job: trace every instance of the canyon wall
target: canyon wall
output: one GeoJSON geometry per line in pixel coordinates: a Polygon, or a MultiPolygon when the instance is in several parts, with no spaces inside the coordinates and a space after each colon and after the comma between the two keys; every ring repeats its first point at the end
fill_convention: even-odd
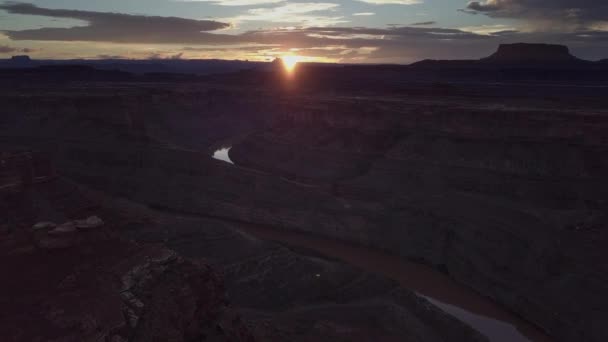
{"type": "MultiPolygon", "coordinates": [[[[238,112],[198,117],[192,113],[191,128],[179,123],[188,115],[169,116],[169,110],[160,111],[150,127],[172,127],[145,139],[99,135],[97,141],[69,141],[48,129],[58,125],[75,134],[69,120],[45,126],[37,122],[35,132],[46,132],[19,141],[50,153],[60,173],[90,186],[169,211],[212,216],[319,235],[368,246],[433,265],[447,274],[546,330],[559,341],[607,341],[608,303],[604,294],[608,286],[606,259],[608,184],[604,178],[608,170],[608,114],[594,102],[587,107],[560,105],[559,100],[510,100],[506,95],[489,99],[412,96],[365,96],[310,99],[307,95],[280,96],[269,92],[263,100],[251,95],[232,107],[230,95],[221,101],[238,112]],[[235,142],[229,154],[237,166],[210,159],[212,140],[219,143],[233,134],[245,133],[250,129],[256,131],[235,142]],[[242,119],[249,123],[242,129],[232,131],[226,127],[242,119]],[[196,135],[197,126],[192,123],[201,124],[199,140],[196,135]]],[[[26,137],[28,124],[21,123],[21,134],[26,137]]]]}

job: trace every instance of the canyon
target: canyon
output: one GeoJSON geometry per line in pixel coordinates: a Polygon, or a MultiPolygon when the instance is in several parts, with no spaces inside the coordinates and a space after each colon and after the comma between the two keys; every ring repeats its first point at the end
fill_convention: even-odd
{"type": "MultiPolygon", "coordinates": [[[[50,83],[1,83],[0,145],[3,151],[35,151],[49,162],[57,176],[28,190],[27,200],[38,212],[21,225],[28,228],[40,221],[65,221],[98,214],[111,228],[108,239],[126,239],[124,243],[176,253],[172,267],[184,268],[229,297],[231,303],[208,302],[203,311],[220,312],[236,325],[221,334],[265,341],[407,340],[416,341],[500,341],[505,331],[483,331],[457,310],[493,319],[509,326],[517,334],[502,341],[604,341],[608,339],[607,255],[608,191],[608,117],[605,87],[597,83],[530,82],[500,79],[489,82],[477,77],[450,79],[451,73],[419,79],[420,67],[397,71],[388,67],[346,67],[348,74],[340,67],[300,65],[295,79],[287,81],[273,71],[255,70],[176,81],[141,80],[50,83]],[[92,202],[94,211],[65,214],[73,205],[92,202]],[[66,192],[87,200],[68,200],[55,192],[66,192]],[[433,292],[435,284],[453,284],[433,292]],[[423,267],[423,271],[402,271],[409,267],[423,267]],[[51,213],[40,209],[61,205],[51,213]]],[[[206,317],[184,317],[189,323],[203,320],[226,326],[206,317]]],[[[154,326],[157,314],[147,314],[143,322],[154,326]]],[[[179,284],[184,280],[173,278],[167,284],[179,284]]],[[[151,303],[152,309],[168,305],[151,303]]]]}

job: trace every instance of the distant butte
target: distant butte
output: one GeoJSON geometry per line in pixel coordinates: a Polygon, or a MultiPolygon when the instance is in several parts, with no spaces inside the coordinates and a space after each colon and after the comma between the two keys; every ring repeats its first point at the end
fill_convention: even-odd
{"type": "Polygon", "coordinates": [[[15,62],[30,62],[31,60],[31,58],[27,55],[19,55],[15,56],[12,56],[11,60],[15,62]]]}
{"type": "Polygon", "coordinates": [[[488,62],[511,63],[542,62],[567,62],[582,61],[571,54],[568,47],[563,45],[517,43],[515,44],[501,44],[495,53],[488,57],[481,59],[481,61],[488,62]]]}
{"type": "MultiPolygon", "coordinates": [[[[596,73],[598,69],[604,70],[608,63],[604,60],[596,62],[581,59],[571,54],[569,48],[563,45],[549,44],[516,43],[512,44],[501,44],[494,54],[484,58],[472,60],[425,60],[411,64],[410,67],[431,70],[448,69],[453,70],[460,69],[495,70],[507,68],[514,69],[519,68],[541,70],[554,69],[563,71],[572,69],[581,70],[588,70],[592,72],[591,74],[579,75],[577,77],[604,79],[606,73],[598,74],[596,73]]],[[[541,77],[546,77],[549,75],[527,75],[535,78],[541,77]]]]}

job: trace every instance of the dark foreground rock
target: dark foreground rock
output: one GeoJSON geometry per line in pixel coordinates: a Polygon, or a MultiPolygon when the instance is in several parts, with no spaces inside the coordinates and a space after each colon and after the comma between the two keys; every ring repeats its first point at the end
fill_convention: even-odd
{"type": "Polygon", "coordinates": [[[13,236],[3,236],[2,270],[5,275],[1,285],[3,296],[2,303],[3,311],[0,328],[5,341],[151,341],[155,340],[174,341],[189,341],[210,339],[230,341],[246,341],[251,340],[247,329],[236,314],[226,306],[226,297],[220,276],[207,265],[188,261],[167,250],[157,247],[140,246],[111,237],[86,239],[77,245],[57,250],[37,249],[27,245],[26,241],[14,241],[13,246],[5,244],[13,236]]]}
{"type": "MultiPolygon", "coordinates": [[[[188,260],[157,244],[138,244],[119,237],[112,224],[106,226],[98,216],[57,225],[44,221],[30,228],[28,220],[37,219],[36,214],[50,213],[63,205],[70,205],[72,209],[83,209],[84,199],[77,196],[80,205],[70,204],[66,197],[55,197],[60,203],[46,203],[39,187],[65,188],[59,184],[43,184],[30,189],[22,202],[7,201],[6,193],[1,193],[3,206],[11,211],[2,211],[2,227],[0,233],[0,270],[2,277],[0,284],[1,299],[0,330],[3,341],[109,341],[252,341],[253,337],[236,312],[228,306],[223,280],[219,273],[204,262],[188,260]],[[20,217],[15,214],[25,211],[30,215],[20,217]]],[[[61,211],[55,213],[58,217],[67,213],[61,211]]]]}

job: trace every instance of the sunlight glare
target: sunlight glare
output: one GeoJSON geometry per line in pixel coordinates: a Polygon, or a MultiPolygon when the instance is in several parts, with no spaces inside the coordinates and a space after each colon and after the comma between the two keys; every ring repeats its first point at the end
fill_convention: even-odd
{"type": "Polygon", "coordinates": [[[283,61],[284,69],[285,67],[286,71],[290,73],[293,72],[298,62],[302,59],[300,56],[292,55],[286,55],[288,56],[284,56],[280,59],[283,61]]]}

